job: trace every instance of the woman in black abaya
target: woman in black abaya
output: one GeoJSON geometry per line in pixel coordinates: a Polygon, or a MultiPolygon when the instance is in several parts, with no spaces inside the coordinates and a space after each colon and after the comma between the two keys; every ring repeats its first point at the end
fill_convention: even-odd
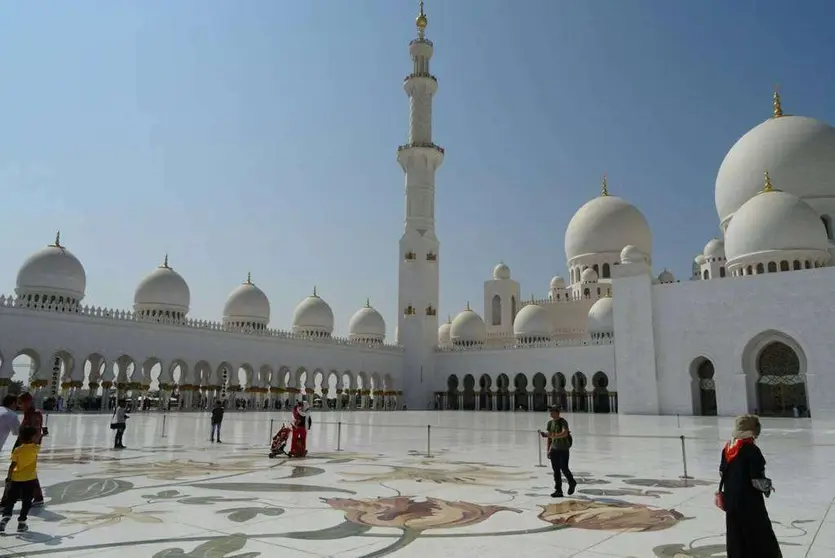
{"type": "Polygon", "coordinates": [[[771,480],[765,476],[765,458],[755,442],[761,431],[760,419],[753,415],[744,415],[737,418],[732,439],[726,444],[722,452],[720,470],[722,477],[717,497],[726,514],[726,536],[727,558],[783,558],[766,509],[765,500],[773,491],[771,480]]]}

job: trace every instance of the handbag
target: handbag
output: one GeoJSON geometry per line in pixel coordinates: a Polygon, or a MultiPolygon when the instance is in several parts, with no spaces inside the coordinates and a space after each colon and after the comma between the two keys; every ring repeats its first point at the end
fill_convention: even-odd
{"type": "Polygon", "coordinates": [[[722,491],[723,486],[724,482],[725,473],[727,470],[727,463],[724,471],[723,471],[720,479],[720,483],[717,491],[714,495],[714,504],[719,510],[725,511],[725,502],[724,495],[722,491]]]}

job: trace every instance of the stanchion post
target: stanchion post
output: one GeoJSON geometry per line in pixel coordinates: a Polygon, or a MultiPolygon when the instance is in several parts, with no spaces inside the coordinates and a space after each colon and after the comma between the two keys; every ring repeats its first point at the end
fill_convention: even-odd
{"type": "Polygon", "coordinates": [[[164,414],[163,416],[162,429],[162,433],[161,437],[166,439],[166,430],[167,414],[164,414]]]}
{"type": "Polygon", "coordinates": [[[428,458],[432,457],[431,452],[431,425],[427,425],[427,452],[426,457],[428,458]]]}
{"type": "Polygon", "coordinates": [[[343,451],[341,447],[341,440],[342,422],[338,420],[337,427],[337,452],[343,451]]]}
{"type": "Polygon", "coordinates": [[[538,439],[536,445],[538,457],[538,463],[535,467],[544,467],[542,455],[543,451],[542,444],[543,446],[543,441],[548,439],[542,437],[541,433],[538,430],[536,433],[538,439]]]}
{"type": "Polygon", "coordinates": [[[270,418],[270,426],[268,435],[269,437],[268,442],[271,446],[273,436],[274,428],[274,419],[270,418]]]}
{"type": "Polygon", "coordinates": [[[683,475],[679,477],[685,481],[685,485],[687,480],[692,480],[690,479],[694,478],[688,475],[687,463],[686,452],[685,435],[680,435],[682,457],[683,469],[683,475]]]}

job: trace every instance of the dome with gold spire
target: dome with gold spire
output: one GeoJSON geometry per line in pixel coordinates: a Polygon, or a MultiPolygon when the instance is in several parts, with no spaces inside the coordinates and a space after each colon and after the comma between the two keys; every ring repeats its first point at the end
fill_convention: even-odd
{"type": "Polygon", "coordinates": [[[142,279],[135,290],[134,299],[134,309],[138,314],[149,317],[157,317],[182,318],[188,313],[190,302],[190,290],[184,278],[169,265],[168,255],[166,254],[163,263],[142,279]]]}
{"type": "Polygon", "coordinates": [[[223,322],[229,324],[237,324],[244,327],[251,327],[255,329],[265,329],[270,320],[271,309],[269,300],[266,294],[252,282],[251,274],[247,273],[246,281],[239,285],[230,293],[224,306],[223,315],[223,322]]]}
{"type": "Polygon", "coordinates": [[[564,240],[566,259],[570,262],[575,258],[587,255],[609,253],[616,255],[628,244],[634,245],[645,254],[652,254],[652,239],[650,229],[645,217],[635,206],[618,197],[609,195],[607,179],[604,175],[601,187],[601,195],[584,204],[574,215],[567,226],[564,240]]]}
{"type": "Polygon", "coordinates": [[[349,332],[349,340],[356,342],[369,343],[382,343],[385,339],[385,322],[381,314],[374,308],[370,305],[370,300],[366,299],[365,306],[357,311],[350,319],[348,328],[349,332]]]}
{"type": "Polygon", "coordinates": [[[16,284],[16,292],[19,297],[26,298],[33,298],[26,303],[51,304],[76,304],[84,298],[86,287],[86,273],[83,266],[76,256],[60,243],[60,231],[56,236],[54,243],[49,245],[30,256],[23,264],[18,271],[16,284]]]}
{"type": "Polygon", "coordinates": [[[741,137],[731,148],[725,157],[718,172],[715,185],[715,202],[722,229],[727,230],[729,221],[741,206],[758,194],[762,188],[762,174],[765,169],[769,170],[772,180],[787,192],[807,201],[812,206],[822,205],[831,206],[835,199],[835,128],[821,121],[803,116],[791,116],[784,113],[779,92],[774,91],[772,116],[741,137]]]}

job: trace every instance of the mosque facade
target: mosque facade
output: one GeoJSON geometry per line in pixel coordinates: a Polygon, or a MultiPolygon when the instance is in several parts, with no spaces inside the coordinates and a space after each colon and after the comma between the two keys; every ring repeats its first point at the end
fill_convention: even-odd
{"type": "Polygon", "coordinates": [[[249,277],[229,294],[220,323],[191,318],[189,284],[166,260],[138,283],[132,309],[105,309],[87,304],[85,267],[58,239],[26,260],[18,272],[15,292],[0,297],[0,392],[11,383],[14,359],[23,354],[31,359],[30,389],[39,394],[68,398],[107,393],[138,399],[158,384],[160,398],[187,410],[217,399],[242,398],[258,408],[303,398],[325,401],[331,408],[505,410],[542,411],[554,404],[572,412],[729,416],[752,411],[768,416],[802,416],[835,410],[835,347],[828,338],[835,329],[831,300],[835,300],[833,222],[835,211],[835,128],[816,119],[784,114],[779,93],[774,94],[771,116],[738,139],[719,167],[714,193],[721,237],[710,239],[693,261],[691,276],[679,281],[668,270],[654,272],[651,229],[640,209],[610,192],[605,176],[599,196],[580,207],[564,233],[567,276],[551,278],[546,297],[525,299],[507,264],[499,263],[483,286],[482,313],[467,305],[454,318],[438,325],[441,252],[435,229],[435,175],[446,155],[432,135],[432,105],[439,81],[429,72],[434,45],[426,36],[428,21],[421,2],[416,38],[408,45],[413,67],[403,81],[410,105],[409,140],[397,149],[397,160],[405,174],[405,221],[399,247],[398,316],[394,343],[388,343],[385,319],[368,302],[350,318],[347,338],[334,338],[334,314],[316,290],[296,306],[289,331],[270,329],[270,299],[249,277]]]}

